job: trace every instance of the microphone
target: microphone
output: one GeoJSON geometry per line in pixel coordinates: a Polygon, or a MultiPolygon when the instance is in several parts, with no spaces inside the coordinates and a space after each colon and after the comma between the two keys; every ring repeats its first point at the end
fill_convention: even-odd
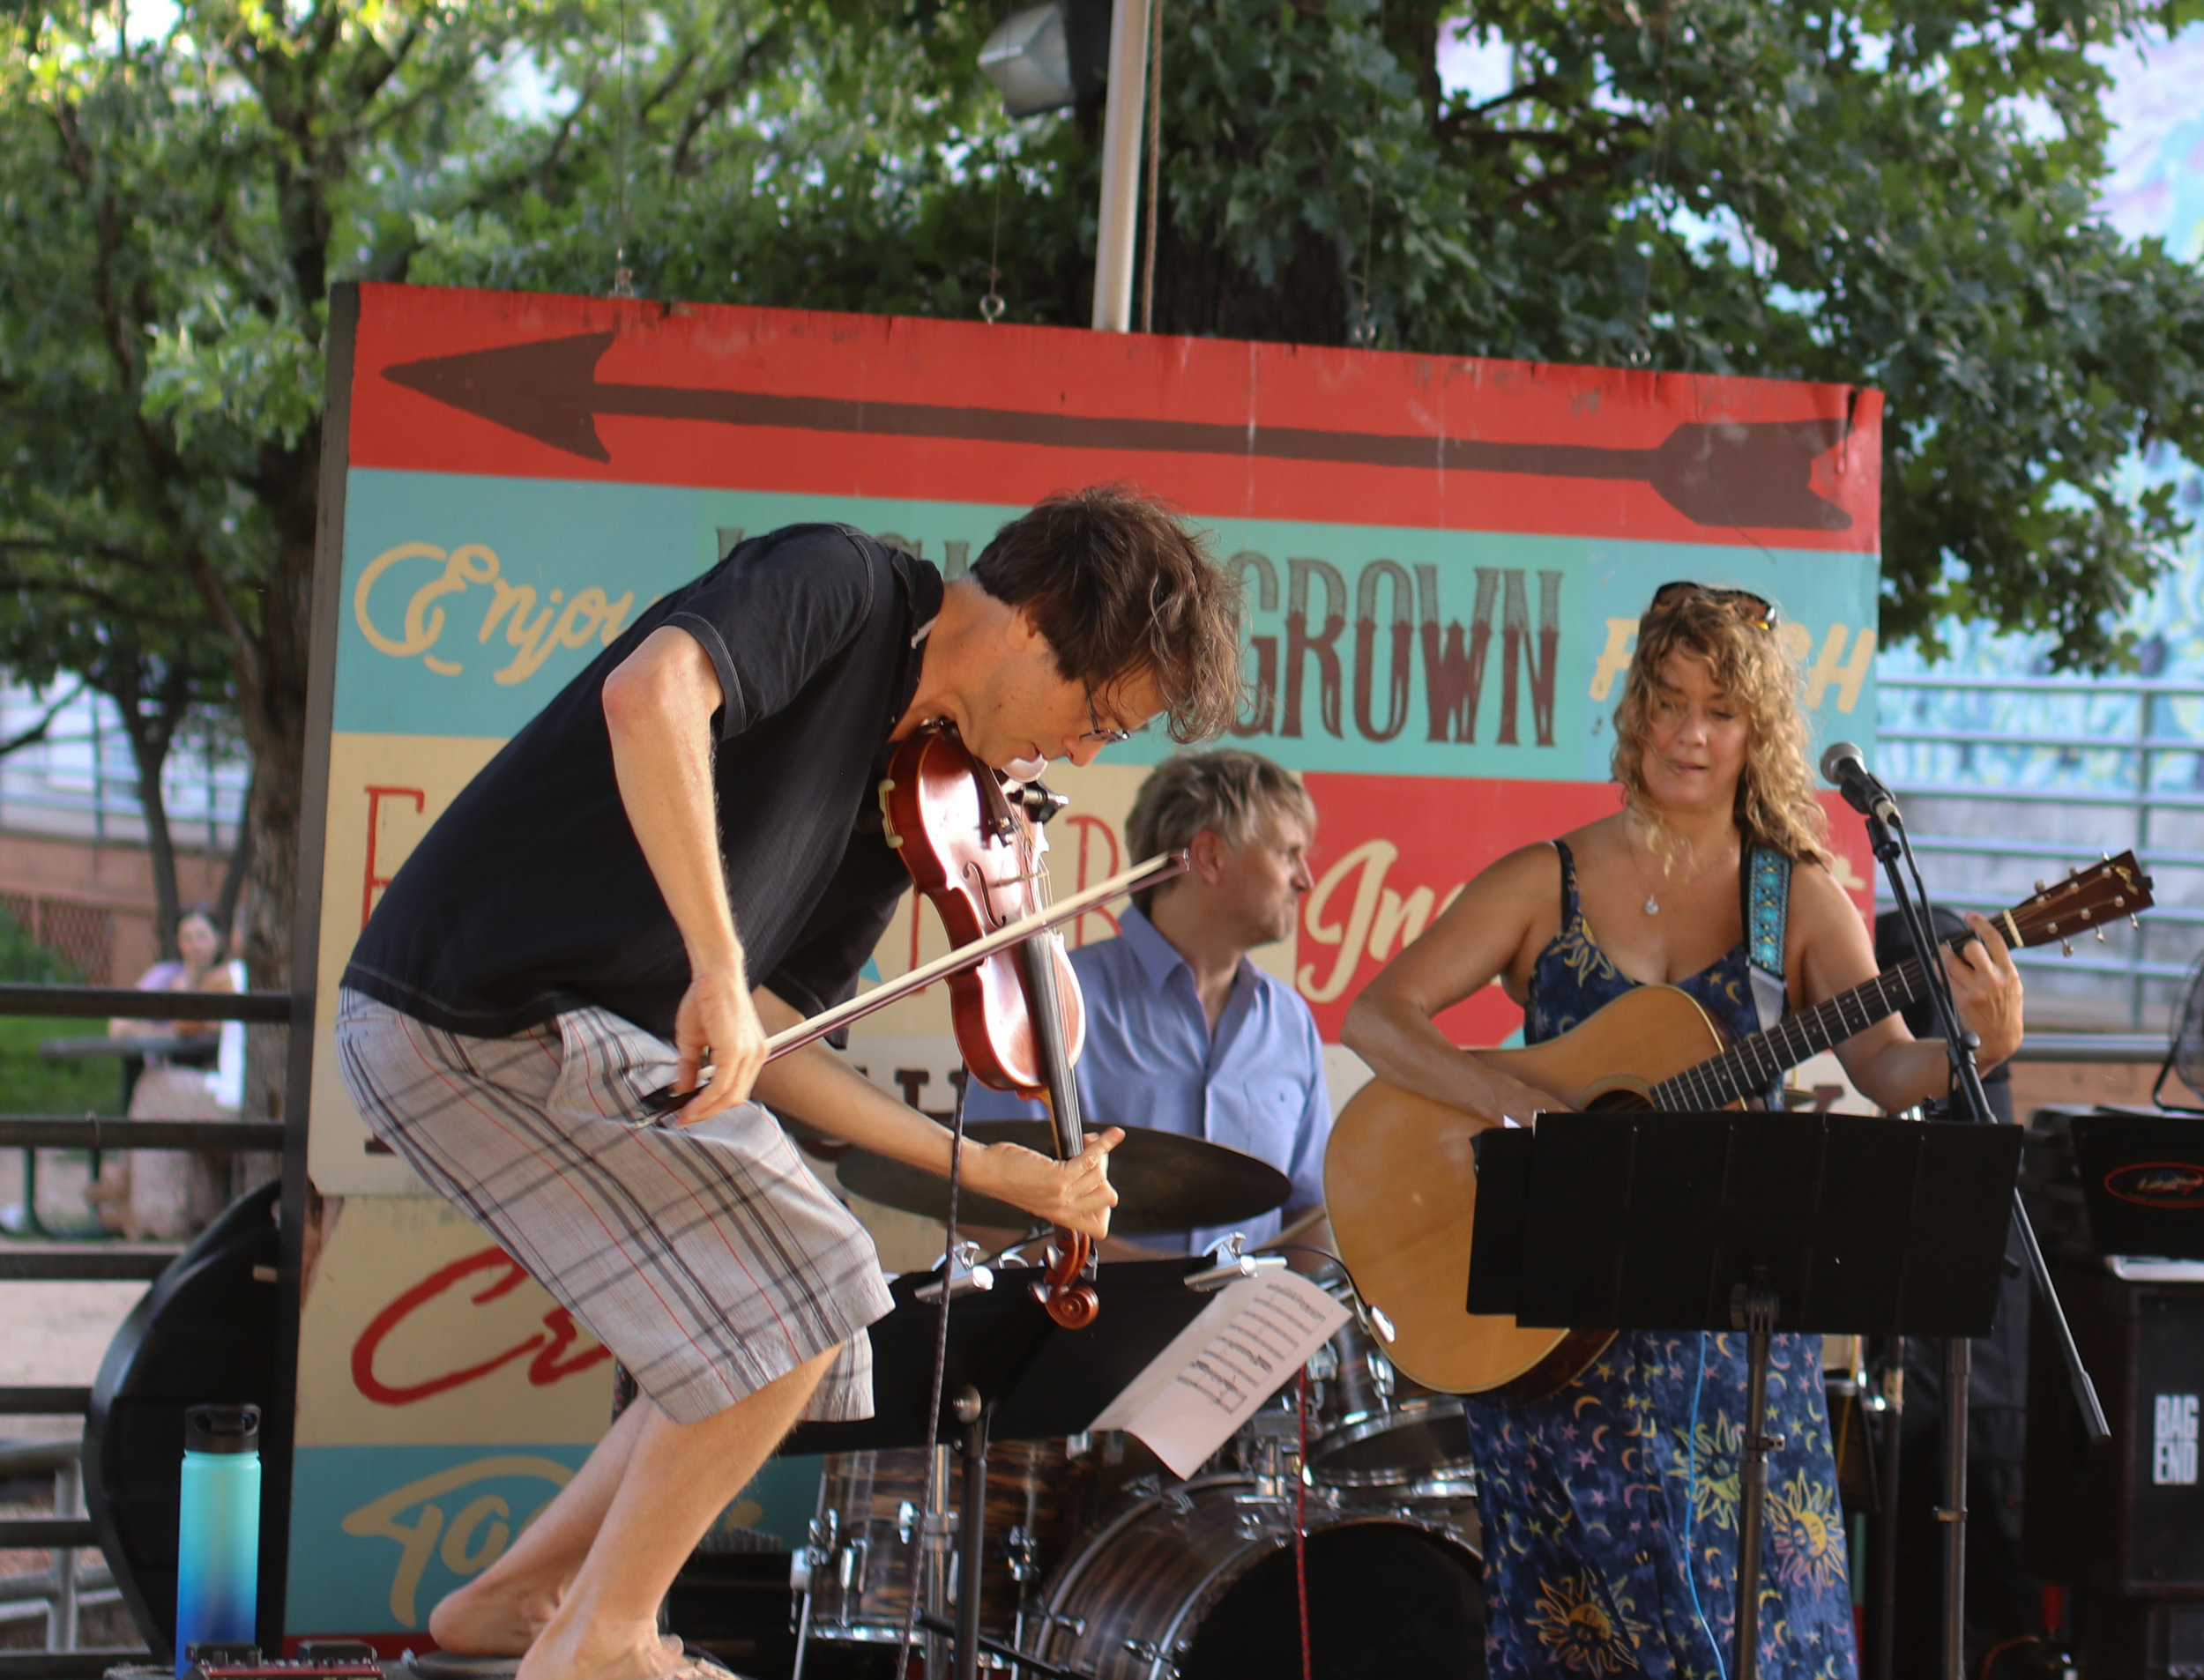
{"type": "Polygon", "coordinates": [[[1850,741],[1836,741],[1827,749],[1819,763],[1822,778],[1839,789],[1848,804],[1863,814],[1893,824],[1902,821],[1889,790],[1866,769],[1861,749],[1850,741]]]}

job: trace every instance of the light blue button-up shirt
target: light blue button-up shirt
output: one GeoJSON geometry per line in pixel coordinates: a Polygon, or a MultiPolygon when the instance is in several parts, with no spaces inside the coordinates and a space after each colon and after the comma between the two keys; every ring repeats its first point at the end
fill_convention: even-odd
{"type": "MultiPolygon", "coordinates": [[[[1112,1124],[1148,1127],[1208,1140],[1259,1157],[1289,1175],[1293,1184],[1285,1208],[1232,1226],[1179,1234],[1128,1235],[1143,1246],[1199,1251],[1232,1229],[1245,1231],[1251,1248],[1277,1233],[1286,1215],[1322,1203],[1322,1166],[1331,1123],[1319,1033],[1307,1004],[1290,988],[1243,957],[1213,1037],[1188,963],[1139,911],[1128,907],[1121,918],[1121,937],[1083,946],[1070,954],[1087,1010],[1085,1043],[1076,1073],[1084,1122],[1090,1131],[1112,1124]]],[[[972,1083],[965,1111],[970,1119],[1040,1118],[1043,1107],[972,1083]]]]}

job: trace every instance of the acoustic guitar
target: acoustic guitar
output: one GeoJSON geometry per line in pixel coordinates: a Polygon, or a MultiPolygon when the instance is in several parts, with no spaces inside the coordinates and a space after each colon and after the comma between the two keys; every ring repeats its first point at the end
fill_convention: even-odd
{"type": "MultiPolygon", "coordinates": [[[[1465,1308],[1476,1205],[1473,1139],[1499,1118],[1465,1111],[1373,1079],[1341,1111],[1331,1135],[1324,1169],[1327,1205],[1340,1256],[1387,1343],[1385,1352],[1403,1373],[1434,1391],[1483,1394],[1509,1404],[1554,1394],[1598,1358],[1614,1332],[1520,1327],[1512,1317],[1468,1314],[1465,1308]]],[[[1477,1052],[1479,1059],[1530,1085],[1560,1095],[1574,1111],[1636,1108],[1697,1112],[1742,1106],[1786,1071],[1926,994],[1919,961],[1910,959],[1859,986],[1733,1044],[1688,994],[1670,985],[1642,985],[1617,998],[1567,1033],[1534,1046],[1477,1052]]],[[[1992,919],[2012,948],[2067,941],[2151,905],[2150,881],[2128,851],[2052,885],[1992,919]]],[[[1944,942],[1955,951],[1976,936],[1966,931],[1944,942]]]]}

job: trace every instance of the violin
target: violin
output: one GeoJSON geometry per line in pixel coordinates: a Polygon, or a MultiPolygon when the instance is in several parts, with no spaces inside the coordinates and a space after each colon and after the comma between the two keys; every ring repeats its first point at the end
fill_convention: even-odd
{"type": "MultiPolygon", "coordinates": [[[[1039,784],[1009,782],[972,755],[948,724],[924,725],[897,747],[879,792],[889,844],[905,862],[917,889],[933,902],[954,945],[964,946],[1042,911],[1046,881],[1043,823],[1068,801],[1039,784]]],[[[1059,1159],[1072,1160],[1085,1148],[1074,1066],[1084,1041],[1084,1009],[1079,985],[1058,936],[1042,930],[949,977],[953,1025],[970,1076],[994,1089],[1044,1099],[1053,1119],[1053,1141],[1059,1159]]],[[[1098,1316],[1099,1301],[1087,1277],[1094,1259],[1093,1239],[1059,1225],[1054,1230],[1042,1281],[1032,1287],[1053,1319],[1068,1328],[1083,1328],[1098,1316]]]]}

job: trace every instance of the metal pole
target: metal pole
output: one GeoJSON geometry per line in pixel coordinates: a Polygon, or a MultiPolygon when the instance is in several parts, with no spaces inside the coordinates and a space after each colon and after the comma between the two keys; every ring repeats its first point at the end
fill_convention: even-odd
{"type": "Polygon", "coordinates": [[[1768,1453],[1782,1446],[1783,1438],[1766,1433],[1766,1399],[1772,1333],[1779,1308],[1776,1293],[1758,1274],[1750,1283],[1739,1285],[1731,1307],[1732,1325],[1747,1332],[1748,1379],[1740,1483],[1739,1567],[1732,1674],[1734,1680],[1755,1680],[1759,1671],[1758,1596],[1761,1580],[1762,1531],[1768,1476],[1768,1453]]]}
{"type": "Polygon", "coordinates": [[[1151,0],[1117,0],[1113,3],[1103,153],[1103,175],[1099,211],[1092,325],[1096,331],[1123,332],[1130,330],[1139,192],[1139,171],[1146,77],[1146,57],[1151,0]]]}
{"type": "Polygon", "coordinates": [[[977,1680],[985,1549],[985,1522],[987,1473],[987,1417],[977,1390],[967,1384],[956,1399],[956,1412],[964,1427],[960,1450],[963,1460],[962,1494],[957,1543],[956,1639],[953,1673],[956,1680],[977,1680]]]}
{"type": "Polygon", "coordinates": [[[1964,1579],[1966,1553],[1968,1405],[1970,1372],[1970,1342],[1955,1336],[1946,1340],[1943,1403],[1945,1431],[1945,1499],[1936,1514],[1945,1526],[1942,1571],[1943,1593],[1942,1675],[1945,1680],[1966,1680],[1964,1653],[1964,1579]]]}
{"type": "Polygon", "coordinates": [[[1893,1680],[1901,1477],[1901,1432],[1902,1425],[1905,1337],[1891,1336],[1886,1351],[1882,1381],[1885,1409],[1882,1412],[1880,1505],[1872,1535],[1873,1586],[1865,1669],[1866,1680],[1893,1680]]]}
{"type": "MultiPolygon", "coordinates": [[[[73,1548],[63,1547],[53,1554],[55,1593],[48,1616],[48,1650],[55,1652],[75,1652],[79,1647],[79,1553],[73,1548]]],[[[84,1513],[81,1459],[72,1458],[56,1472],[56,1516],[63,1518],[81,1518],[84,1513]]]]}

